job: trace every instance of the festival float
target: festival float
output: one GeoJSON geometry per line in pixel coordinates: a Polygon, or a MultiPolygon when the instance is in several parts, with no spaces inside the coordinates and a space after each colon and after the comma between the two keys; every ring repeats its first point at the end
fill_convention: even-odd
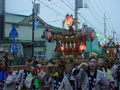
{"type": "Polygon", "coordinates": [[[59,60],[55,60],[56,64],[58,64],[62,62],[66,65],[67,69],[68,70],[69,70],[76,66],[77,65],[78,65],[82,62],[83,62],[82,54],[86,49],[86,41],[87,41],[89,37],[93,40],[94,39],[93,37],[93,33],[92,31],[90,35],[90,33],[87,29],[87,25],[83,25],[82,29],[80,30],[74,30],[73,26],[74,24],[74,20],[72,15],[66,15],[64,22],[68,27],[68,29],[64,32],[60,34],[54,34],[54,38],[56,42],[55,52],[57,52],[61,53],[61,56],[59,62],[57,61],[59,60]]]}
{"type": "Polygon", "coordinates": [[[102,47],[105,48],[106,57],[112,58],[116,58],[119,50],[118,51],[120,44],[119,42],[117,45],[116,45],[114,41],[111,39],[113,39],[112,36],[109,36],[108,39],[109,40],[107,44],[106,45],[102,44],[102,47]]]}
{"type": "Polygon", "coordinates": [[[59,60],[54,60],[55,64],[56,65],[61,64],[59,63],[65,64],[66,68],[67,71],[71,70],[76,66],[80,64],[82,62],[87,62],[87,60],[85,60],[82,56],[83,53],[86,49],[86,41],[88,41],[88,40],[92,42],[92,40],[93,42],[96,36],[96,33],[94,29],[89,27],[86,26],[88,25],[83,25],[83,27],[82,28],[78,30],[74,30],[73,25],[74,27],[74,20],[72,15],[66,15],[65,19],[64,20],[64,25],[65,23],[68,27],[69,28],[64,30],[66,31],[60,34],[54,34],[54,36],[53,37],[56,42],[55,52],[61,53],[61,56],[59,60]]]}
{"type": "MultiPolygon", "coordinates": [[[[56,34],[52,35],[51,31],[47,29],[45,31],[45,36],[47,41],[48,39],[48,42],[52,42],[51,41],[53,37],[56,42],[56,46],[54,51],[56,52],[60,52],[61,54],[61,56],[59,60],[54,60],[52,61],[56,64],[53,65],[47,64],[45,60],[41,61],[40,60],[40,64],[41,64],[44,71],[49,73],[53,72],[56,66],[61,63],[65,64],[66,68],[67,71],[72,70],[75,66],[80,64],[81,62],[85,62],[88,60],[83,60],[82,55],[82,54],[86,49],[86,41],[87,41],[89,37],[91,41],[93,41],[95,37],[96,34],[94,30],[89,31],[87,25],[83,25],[82,29],[78,30],[74,30],[73,26],[74,24],[74,20],[72,15],[66,15],[65,19],[64,21],[67,26],[68,26],[68,30],[64,30],[66,31],[60,34],[56,34]]],[[[20,68],[18,67],[18,69],[22,69],[20,68]]]]}
{"type": "Polygon", "coordinates": [[[75,58],[78,58],[83,53],[86,48],[86,42],[88,39],[88,34],[86,30],[86,29],[83,28],[82,30],[78,30],[78,31],[73,29],[74,21],[72,15],[66,15],[65,19],[65,23],[69,28],[68,30],[64,30],[66,31],[61,34],[60,35],[56,34],[55,33],[54,38],[56,41],[56,46],[55,51],[57,52],[61,52],[63,57],[65,57],[69,55],[71,55],[75,58]]]}

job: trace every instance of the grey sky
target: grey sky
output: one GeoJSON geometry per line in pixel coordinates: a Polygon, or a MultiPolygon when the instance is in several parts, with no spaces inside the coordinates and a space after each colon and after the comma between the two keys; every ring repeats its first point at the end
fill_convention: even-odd
{"type": "MultiPolygon", "coordinates": [[[[120,0],[83,0],[88,6],[88,8],[79,9],[78,14],[79,12],[79,21],[81,24],[79,26],[80,28],[83,23],[89,24],[87,25],[91,27],[93,27],[99,34],[100,32],[100,38],[103,37],[104,29],[104,22],[103,17],[104,19],[104,13],[106,14],[107,32],[107,36],[112,35],[111,31],[113,30],[113,27],[119,36],[120,32],[119,30],[120,28],[120,0]],[[85,18],[86,20],[82,19],[85,18]]],[[[62,21],[63,21],[65,16],[67,13],[75,15],[74,14],[74,1],[76,0],[50,0],[52,1],[44,0],[39,0],[39,2],[36,0],[39,4],[40,2],[40,12],[39,16],[46,22],[49,24],[60,27],[62,27],[62,21]],[[50,8],[54,9],[52,10],[47,7],[52,7],[50,8]],[[47,6],[44,5],[49,5],[47,6]]],[[[32,12],[32,0],[6,0],[6,12],[16,13],[17,14],[30,15],[32,12]]]]}

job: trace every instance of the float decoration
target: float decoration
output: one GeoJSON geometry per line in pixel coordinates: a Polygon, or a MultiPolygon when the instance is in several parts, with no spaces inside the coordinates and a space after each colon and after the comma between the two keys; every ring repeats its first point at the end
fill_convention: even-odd
{"type": "Polygon", "coordinates": [[[96,33],[93,29],[90,33],[90,40],[93,41],[94,40],[96,36],[96,33]]]}
{"type": "Polygon", "coordinates": [[[45,38],[49,41],[47,42],[51,42],[52,38],[53,38],[52,33],[49,29],[46,29],[45,32],[45,38]]]}
{"type": "Polygon", "coordinates": [[[117,47],[113,41],[112,40],[112,36],[109,36],[108,39],[109,41],[106,46],[106,56],[108,57],[115,58],[117,53],[117,47]]]}
{"type": "Polygon", "coordinates": [[[56,45],[56,47],[55,51],[57,52],[60,50],[56,49],[59,48],[61,50],[62,54],[63,55],[67,56],[68,55],[74,55],[72,56],[77,57],[79,56],[83,53],[86,48],[86,42],[88,39],[89,34],[88,36],[88,30],[85,30],[86,29],[88,28],[84,28],[84,32],[83,32],[81,28],[81,30],[77,30],[77,31],[72,28],[74,27],[72,27],[74,23],[74,21],[72,17],[72,15],[67,15],[65,18],[65,24],[70,28],[61,34],[59,35],[54,35],[55,41],[56,39],[56,43],[60,45],[56,45]]]}
{"type": "Polygon", "coordinates": [[[74,22],[73,17],[72,15],[66,15],[65,20],[65,22],[68,27],[72,27],[73,25],[73,20],[74,22]]]}

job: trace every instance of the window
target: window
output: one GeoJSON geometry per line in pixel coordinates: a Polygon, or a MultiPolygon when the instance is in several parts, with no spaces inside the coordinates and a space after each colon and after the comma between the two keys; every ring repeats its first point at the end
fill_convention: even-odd
{"type": "Polygon", "coordinates": [[[35,51],[34,56],[35,54],[36,59],[40,59],[41,58],[45,59],[45,51],[35,51]]]}

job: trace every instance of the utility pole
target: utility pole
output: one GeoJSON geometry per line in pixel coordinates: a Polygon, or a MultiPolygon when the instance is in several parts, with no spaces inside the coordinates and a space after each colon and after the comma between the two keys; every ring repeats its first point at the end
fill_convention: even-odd
{"type": "Polygon", "coordinates": [[[75,0],[75,30],[78,30],[78,15],[77,17],[78,13],[78,9],[77,0],[75,0]]]}
{"type": "MultiPolygon", "coordinates": [[[[104,13],[104,37],[106,38],[106,17],[104,13]]],[[[106,44],[106,40],[105,41],[105,46],[106,44]]]]}
{"type": "MultiPolygon", "coordinates": [[[[84,8],[83,5],[83,0],[75,0],[75,30],[78,30],[78,9],[83,8],[84,8]]],[[[85,8],[86,8],[86,7],[85,6],[85,8]]]]}
{"type": "Polygon", "coordinates": [[[35,14],[34,10],[35,0],[33,2],[33,3],[32,16],[32,25],[33,23],[32,28],[32,56],[34,56],[34,22],[35,14]]]}
{"type": "Polygon", "coordinates": [[[118,43],[118,37],[116,33],[116,43],[118,43]]]}
{"type": "Polygon", "coordinates": [[[39,9],[40,5],[39,3],[36,3],[36,0],[33,0],[32,5],[33,3],[32,16],[32,56],[34,56],[34,35],[35,27],[34,29],[35,25],[35,15],[39,14],[39,11],[40,7],[39,9]]]}
{"type": "Polygon", "coordinates": [[[111,31],[113,34],[113,40],[115,43],[115,34],[117,32],[115,32],[113,27],[113,31],[111,31]]]}

